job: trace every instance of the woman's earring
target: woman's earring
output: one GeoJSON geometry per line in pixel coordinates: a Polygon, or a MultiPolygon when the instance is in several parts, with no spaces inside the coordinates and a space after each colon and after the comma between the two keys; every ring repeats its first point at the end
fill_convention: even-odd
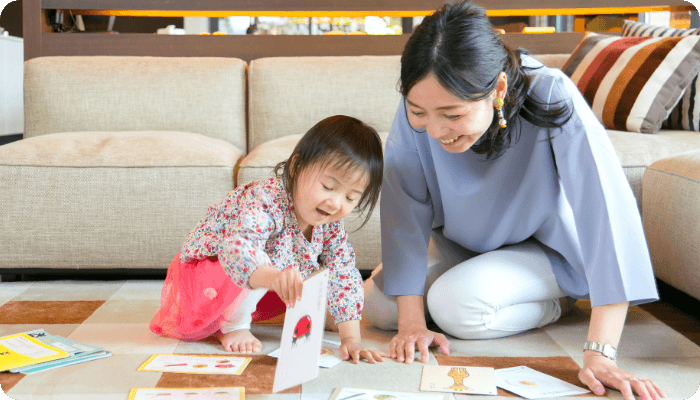
{"type": "Polygon", "coordinates": [[[503,108],[504,102],[502,98],[496,98],[494,101],[494,107],[497,109],[498,113],[499,120],[499,124],[502,128],[506,128],[507,124],[503,114],[503,108]]]}

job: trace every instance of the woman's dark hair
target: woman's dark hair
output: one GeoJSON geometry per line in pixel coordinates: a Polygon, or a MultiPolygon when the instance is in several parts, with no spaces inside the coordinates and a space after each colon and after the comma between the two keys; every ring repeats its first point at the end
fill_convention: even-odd
{"type": "Polygon", "coordinates": [[[349,173],[360,172],[367,172],[368,186],[360,198],[356,209],[362,213],[366,212],[365,218],[360,228],[367,223],[378,200],[381,188],[383,169],[383,154],[381,140],[375,129],[355,118],[342,115],[336,115],[325,119],[317,123],[300,139],[290,157],[275,167],[275,175],[284,177],[286,184],[286,189],[290,194],[294,192],[295,180],[306,168],[316,165],[322,168],[329,164],[336,168],[345,170],[349,173]]]}
{"type": "Polygon", "coordinates": [[[522,48],[511,50],[500,41],[483,9],[468,1],[448,3],[431,15],[426,17],[409,38],[402,54],[401,64],[400,90],[405,98],[416,83],[432,73],[446,90],[458,98],[468,101],[477,101],[486,98],[496,89],[500,72],[505,72],[507,79],[507,89],[503,110],[507,125],[505,129],[501,128],[496,113],[483,141],[471,148],[478,154],[487,154],[487,159],[493,156],[498,157],[511,145],[511,136],[515,135],[514,130],[520,116],[534,125],[553,128],[563,126],[573,114],[573,107],[566,103],[555,105],[545,103],[527,95],[530,83],[525,73],[528,68],[521,65],[521,55],[528,52],[522,48]]]}

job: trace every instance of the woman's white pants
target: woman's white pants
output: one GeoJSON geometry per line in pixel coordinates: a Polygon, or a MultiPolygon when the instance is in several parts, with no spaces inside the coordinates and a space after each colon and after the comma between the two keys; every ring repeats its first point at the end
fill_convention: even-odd
{"type": "MultiPolygon", "coordinates": [[[[507,246],[482,254],[473,253],[445,238],[440,230],[433,230],[428,251],[428,267],[424,300],[426,320],[435,322],[443,331],[454,337],[464,339],[488,339],[508,336],[532,329],[542,327],[558,320],[563,314],[559,299],[566,296],[555,279],[550,262],[544,251],[541,243],[533,239],[518,244],[507,246]]],[[[365,301],[363,316],[370,324],[385,330],[398,330],[398,312],[395,296],[387,296],[382,293],[381,263],[364,285],[365,301]]]]}

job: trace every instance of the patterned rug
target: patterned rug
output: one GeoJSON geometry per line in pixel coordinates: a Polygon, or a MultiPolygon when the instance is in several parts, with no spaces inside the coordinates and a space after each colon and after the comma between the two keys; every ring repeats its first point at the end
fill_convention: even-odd
{"type": "MultiPolygon", "coordinates": [[[[357,365],[345,362],[330,369],[321,369],[318,378],[277,394],[271,394],[277,359],[265,355],[279,347],[283,315],[263,320],[253,326],[252,331],[263,343],[262,352],[251,356],[252,361],[240,376],[187,374],[136,371],[153,354],[226,354],[214,336],[198,342],[186,342],[153,334],[147,326],[158,307],[162,280],[132,280],[127,281],[61,281],[0,283],[0,336],[40,329],[77,341],[113,351],[111,357],[30,375],[0,373],[0,387],[12,399],[86,399],[126,400],[130,389],[154,387],[166,388],[244,386],[247,399],[327,400],[335,388],[346,387],[412,392],[419,392],[423,364],[418,362],[408,365],[389,360],[374,365],[364,362],[357,365]]],[[[585,339],[590,312],[590,304],[579,300],[570,315],[550,326],[507,338],[494,340],[467,341],[451,338],[451,354],[447,356],[433,350],[428,365],[486,366],[500,368],[524,365],[579,386],[577,375],[582,363],[581,345],[585,339]]],[[[700,387],[700,348],[690,341],[638,307],[631,307],[620,347],[620,367],[658,382],[671,398],[688,398],[700,387]]],[[[386,352],[394,332],[382,331],[362,323],[363,343],[386,352]]],[[[622,399],[618,391],[608,391],[606,398],[622,399]]],[[[326,332],[326,339],[339,341],[338,333],[326,332]]],[[[511,393],[499,389],[497,397],[514,397],[511,393]]]]}

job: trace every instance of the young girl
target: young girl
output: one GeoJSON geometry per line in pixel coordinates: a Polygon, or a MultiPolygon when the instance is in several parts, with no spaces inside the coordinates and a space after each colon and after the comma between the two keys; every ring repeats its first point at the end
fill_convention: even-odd
{"type": "Polygon", "coordinates": [[[342,219],[355,209],[366,213],[365,224],[378,200],[382,180],[383,160],[381,142],[375,130],[355,118],[339,115],[322,120],[304,135],[287,161],[281,163],[275,167],[276,177],[239,186],[220,203],[212,206],[200,224],[190,232],[181,251],[170,265],[161,295],[161,307],[151,322],[150,329],[156,333],[187,340],[199,340],[216,333],[226,351],[259,352],[263,345],[250,333],[250,324],[256,316],[267,318],[284,312],[284,306],[275,308],[276,297],[264,296],[270,290],[274,291],[288,308],[301,299],[304,279],[323,268],[330,269],[327,307],[340,333],[342,358],[347,361],[351,356],[356,364],[363,357],[373,364],[387,354],[367,348],[360,343],[360,321],[364,300],[361,276],[355,266],[355,253],[348,241],[342,219]]]}

